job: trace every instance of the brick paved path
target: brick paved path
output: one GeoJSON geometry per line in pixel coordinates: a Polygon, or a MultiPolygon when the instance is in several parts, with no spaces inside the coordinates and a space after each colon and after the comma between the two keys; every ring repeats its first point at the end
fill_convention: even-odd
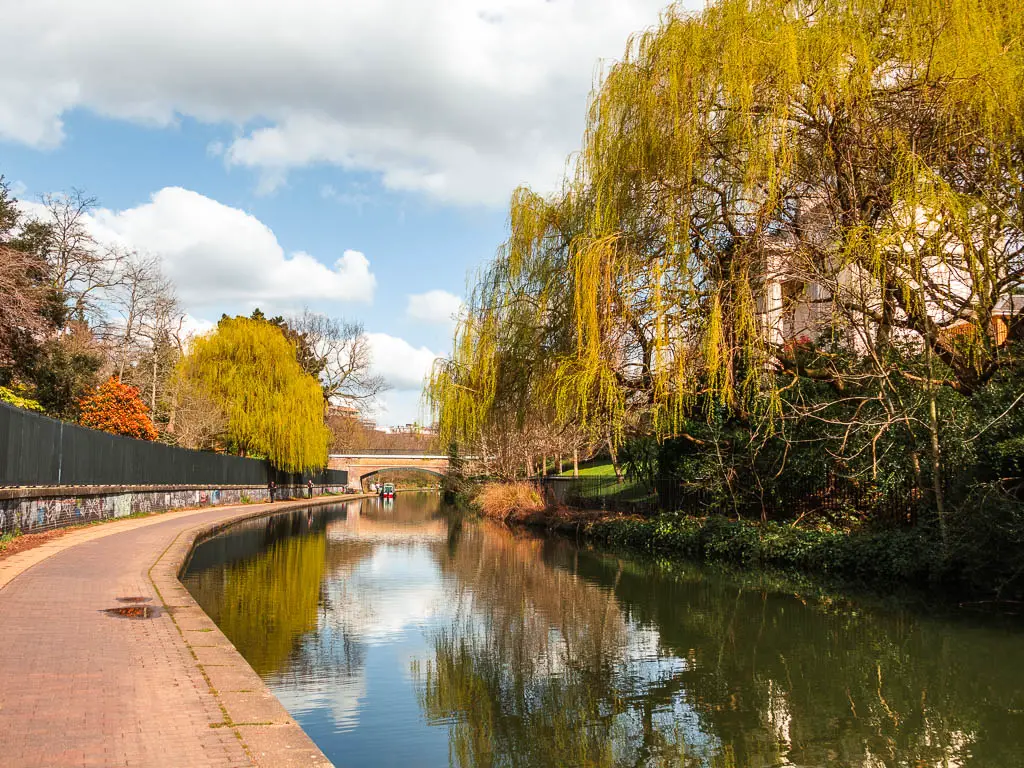
{"type": "Polygon", "coordinates": [[[232,507],[111,523],[112,533],[95,539],[95,528],[77,545],[70,534],[62,540],[71,545],[18,575],[0,590],[0,767],[13,768],[24,766],[276,766],[330,765],[176,579],[177,570],[196,534],[214,524],[254,514],[253,507],[232,507]],[[161,615],[148,619],[133,620],[108,616],[101,610],[121,606],[116,597],[149,596],[161,615]]]}

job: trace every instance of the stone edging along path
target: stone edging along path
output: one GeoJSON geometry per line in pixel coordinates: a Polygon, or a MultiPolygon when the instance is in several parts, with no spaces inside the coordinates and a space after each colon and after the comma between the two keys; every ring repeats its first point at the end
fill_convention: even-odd
{"type": "Polygon", "coordinates": [[[113,522],[77,531],[0,561],[0,669],[0,740],[4,766],[97,765],[179,766],[184,765],[328,766],[332,765],[178,580],[197,539],[241,521],[314,504],[345,503],[365,495],[316,498],[240,507],[204,508],[113,522]],[[101,615],[102,609],[124,594],[142,596],[156,611],[153,619],[124,619],[101,615]]]}
{"type": "MultiPolygon", "coordinates": [[[[277,766],[328,766],[332,765],[284,708],[229,640],[206,614],[179,581],[196,541],[241,521],[273,514],[274,509],[269,509],[242,515],[210,525],[197,526],[180,533],[149,569],[148,575],[160,601],[188,649],[224,716],[223,726],[232,729],[256,765],[277,766]],[[272,730],[249,727],[260,726],[278,726],[272,730]]],[[[288,502],[288,506],[306,506],[288,502]]]]}

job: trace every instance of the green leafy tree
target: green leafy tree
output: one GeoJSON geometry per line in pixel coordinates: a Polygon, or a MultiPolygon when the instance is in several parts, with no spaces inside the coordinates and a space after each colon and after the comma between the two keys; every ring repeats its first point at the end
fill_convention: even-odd
{"type": "Polygon", "coordinates": [[[96,387],[104,360],[102,352],[86,324],[73,322],[62,335],[49,338],[38,345],[34,344],[27,350],[22,364],[28,378],[34,383],[36,398],[44,407],[49,414],[68,420],[77,420],[80,410],[80,400],[96,387]]]}
{"type": "Polygon", "coordinates": [[[276,326],[262,320],[223,317],[213,332],[195,340],[179,366],[179,375],[199,385],[227,414],[227,441],[243,454],[264,456],[279,468],[289,471],[320,469],[326,465],[329,432],[324,423],[324,402],[318,381],[304,371],[297,361],[295,347],[276,326]]]}
{"type": "MultiPolygon", "coordinates": [[[[304,371],[318,378],[323,368],[305,333],[295,329],[284,317],[279,315],[268,318],[262,310],[256,307],[248,318],[254,321],[264,322],[277,327],[295,347],[297,361],[304,371]]],[[[222,319],[229,317],[223,314],[222,319]]]]}

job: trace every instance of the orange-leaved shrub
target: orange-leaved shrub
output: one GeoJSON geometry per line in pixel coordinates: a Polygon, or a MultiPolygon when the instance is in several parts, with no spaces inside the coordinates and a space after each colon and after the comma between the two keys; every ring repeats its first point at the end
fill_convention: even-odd
{"type": "Polygon", "coordinates": [[[157,440],[158,434],[149,415],[149,409],[143,401],[137,388],[126,384],[115,376],[111,376],[92,394],[86,396],[80,401],[81,415],[79,422],[84,426],[117,434],[147,440],[157,440]]]}
{"type": "Polygon", "coordinates": [[[514,515],[522,515],[542,511],[545,506],[542,496],[534,485],[528,482],[521,481],[508,483],[489,483],[483,486],[476,497],[476,502],[486,516],[498,519],[505,520],[514,515]]]}

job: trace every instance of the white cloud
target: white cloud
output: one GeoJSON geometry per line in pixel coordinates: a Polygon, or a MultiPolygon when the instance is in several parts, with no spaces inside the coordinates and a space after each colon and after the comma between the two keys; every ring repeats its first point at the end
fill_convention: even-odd
{"type": "Polygon", "coordinates": [[[372,356],[372,369],[374,373],[382,375],[396,391],[420,391],[424,381],[438,355],[425,347],[415,347],[403,339],[383,333],[367,333],[372,356]]]}
{"type": "Polygon", "coordinates": [[[378,423],[394,425],[429,421],[422,398],[422,388],[435,360],[439,355],[425,347],[415,347],[404,339],[383,333],[368,333],[372,359],[372,369],[374,373],[382,375],[392,388],[378,396],[370,414],[378,423]]]}
{"type": "Polygon", "coordinates": [[[413,294],[408,296],[406,314],[411,318],[431,323],[444,324],[450,325],[454,324],[462,307],[462,302],[460,298],[444,290],[432,290],[421,294],[413,294]]]}
{"type": "Polygon", "coordinates": [[[379,424],[394,426],[414,423],[426,424],[431,421],[431,415],[424,401],[422,392],[418,390],[392,390],[378,396],[377,401],[367,414],[379,424]]]}
{"type": "Polygon", "coordinates": [[[182,328],[182,334],[187,340],[205,334],[210,331],[215,327],[215,323],[205,319],[195,317],[190,314],[185,313],[183,317],[182,328]]]}
{"type": "MultiPolygon", "coordinates": [[[[254,216],[190,190],[170,186],[155,193],[148,203],[120,211],[98,209],[89,219],[95,237],[102,242],[113,243],[160,257],[166,275],[171,278],[184,305],[191,310],[211,308],[219,312],[232,307],[262,305],[266,307],[291,308],[318,301],[371,302],[376,282],[364,253],[348,249],[329,267],[301,250],[287,255],[271,229],[254,216]]],[[[27,213],[42,214],[39,204],[25,203],[27,213]]]]}
{"type": "Polygon", "coordinates": [[[179,0],[175,3],[127,2],[121,0],[4,2],[4,23],[0,28],[0,137],[39,147],[53,147],[64,139],[63,115],[82,107],[109,117],[159,126],[173,125],[183,116],[232,127],[227,143],[212,142],[211,152],[222,151],[225,163],[256,169],[264,192],[283,182],[292,168],[322,163],[378,174],[386,188],[417,191],[456,203],[504,204],[513,186],[526,181],[547,190],[558,181],[566,155],[577,147],[582,133],[585,103],[598,60],[621,57],[628,33],[653,25],[666,0],[377,0],[367,3],[294,0],[286,6],[271,0],[179,0]]]}

